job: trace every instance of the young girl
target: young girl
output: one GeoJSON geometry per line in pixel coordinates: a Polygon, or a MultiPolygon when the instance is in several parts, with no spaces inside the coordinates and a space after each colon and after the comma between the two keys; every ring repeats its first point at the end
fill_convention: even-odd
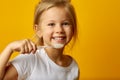
{"type": "Polygon", "coordinates": [[[69,3],[71,2],[67,0],[42,0],[38,5],[36,8],[35,13],[34,24],[34,28],[36,35],[37,36],[39,40],[38,41],[39,46],[34,43],[30,40],[28,39],[17,41],[15,41],[9,44],[3,51],[0,56],[0,80],[78,80],[79,75],[79,71],[78,66],[74,59],[71,57],[67,55],[64,55],[63,52],[64,48],[71,40],[76,38],[76,18],[73,6],[69,3]],[[14,51],[17,51],[21,53],[20,55],[16,57],[16,58],[8,63],[10,57],[14,51]],[[37,48],[40,47],[42,48],[37,48]]]}

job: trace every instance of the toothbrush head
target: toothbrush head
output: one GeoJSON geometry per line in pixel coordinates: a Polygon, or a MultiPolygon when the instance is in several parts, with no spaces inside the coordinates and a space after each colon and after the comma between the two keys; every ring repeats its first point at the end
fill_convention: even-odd
{"type": "Polygon", "coordinates": [[[59,49],[64,47],[64,44],[52,44],[53,48],[59,49]]]}

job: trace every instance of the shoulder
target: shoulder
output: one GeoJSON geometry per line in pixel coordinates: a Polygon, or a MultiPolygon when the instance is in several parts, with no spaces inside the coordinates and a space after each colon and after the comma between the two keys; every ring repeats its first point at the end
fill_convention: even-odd
{"type": "Polygon", "coordinates": [[[70,66],[78,68],[78,63],[77,62],[73,57],[69,56],[68,56],[71,63],[70,66]]]}
{"type": "Polygon", "coordinates": [[[38,51],[34,54],[30,53],[32,54],[21,54],[14,58],[11,62],[12,65],[14,66],[18,73],[18,79],[20,79],[25,78],[30,76],[32,72],[35,67],[41,60],[40,56],[41,57],[40,53],[41,55],[40,51],[38,51]]]}
{"type": "Polygon", "coordinates": [[[42,54],[42,50],[37,50],[35,54],[31,53],[25,54],[20,54],[11,61],[13,62],[17,62],[15,61],[21,62],[19,61],[25,62],[23,61],[28,62],[30,61],[31,63],[31,59],[33,62],[36,58],[37,60],[37,57],[42,55],[41,52],[42,54]]]}
{"type": "Polygon", "coordinates": [[[68,60],[70,64],[69,65],[68,70],[69,68],[70,72],[69,74],[73,77],[78,78],[79,76],[79,71],[80,73],[79,68],[77,61],[72,57],[68,55],[65,57],[69,58],[66,60],[68,60]]]}
{"type": "Polygon", "coordinates": [[[24,66],[26,67],[30,66],[34,66],[35,63],[36,65],[36,63],[41,61],[41,60],[45,58],[44,55],[44,50],[42,49],[38,50],[37,50],[35,54],[32,53],[28,54],[21,54],[14,58],[11,62],[13,65],[15,64],[19,66],[24,66]]]}
{"type": "Polygon", "coordinates": [[[74,66],[77,66],[77,64],[76,60],[72,57],[68,55],[63,55],[65,56],[65,60],[69,66],[74,64],[74,66]]]}
{"type": "Polygon", "coordinates": [[[71,67],[71,72],[74,73],[75,78],[76,76],[76,80],[78,80],[77,77],[78,79],[80,74],[80,69],[77,62],[73,57],[72,60],[70,67],[71,67]]]}
{"type": "Polygon", "coordinates": [[[79,72],[79,67],[77,61],[72,57],[68,55],[66,55],[67,59],[66,57],[67,62],[68,60],[69,66],[73,71],[78,72],[79,72]]]}
{"type": "Polygon", "coordinates": [[[25,64],[31,60],[32,62],[34,60],[35,56],[34,54],[21,54],[19,55],[12,60],[11,62],[14,63],[23,63],[21,64],[25,63],[25,64]]]}

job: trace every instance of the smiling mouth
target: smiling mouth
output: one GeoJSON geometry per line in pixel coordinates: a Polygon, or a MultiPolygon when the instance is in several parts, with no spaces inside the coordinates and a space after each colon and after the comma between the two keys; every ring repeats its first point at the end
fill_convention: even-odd
{"type": "Polygon", "coordinates": [[[66,40],[66,36],[55,36],[51,38],[55,41],[52,42],[52,46],[55,48],[63,48],[65,44],[66,40]]]}
{"type": "Polygon", "coordinates": [[[65,40],[67,38],[64,36],[58,36],[56,37],[52,37],[52,39],[60,41],[58,40],[65,40]]]}

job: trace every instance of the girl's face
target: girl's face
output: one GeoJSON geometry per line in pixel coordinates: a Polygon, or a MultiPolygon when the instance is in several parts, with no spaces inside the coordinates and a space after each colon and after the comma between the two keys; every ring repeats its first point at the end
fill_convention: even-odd
{"type": "Polygon", "coordinates": [[[63,48],[71,39],[73,35],[73,27],[69,16],[68,15],[68,14],[64,7],[53,7],[43,12],[41,16],[39,24],[40,28],[40,31],[38,32],[41,32],[37,34],[40,35],[42,34],[43,40],[44,43],[42,43],[46,46],[52,46],[54,47],[58,45],[59,47],[57,48],[63,48]]]}

